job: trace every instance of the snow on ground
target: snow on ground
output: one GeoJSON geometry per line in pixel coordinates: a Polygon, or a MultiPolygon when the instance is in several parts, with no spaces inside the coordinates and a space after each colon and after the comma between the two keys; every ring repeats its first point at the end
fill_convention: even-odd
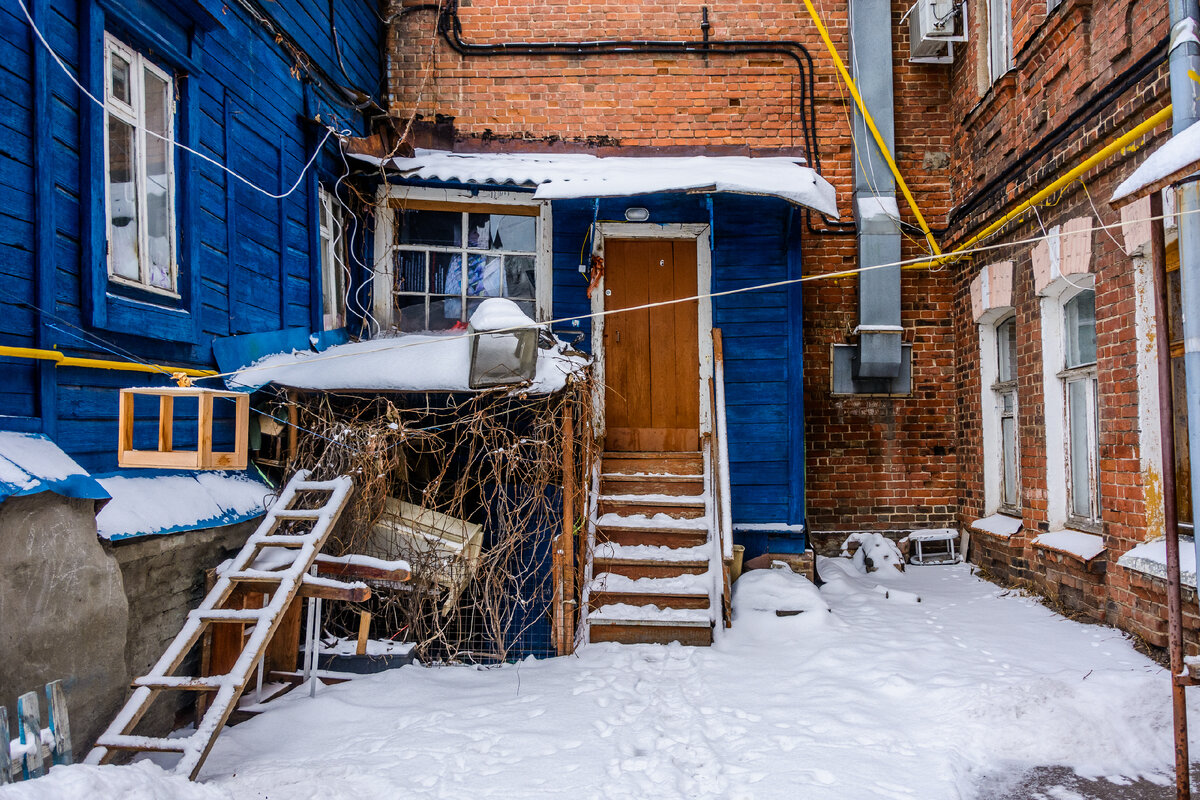
{"type": "Polygon", "coordinates": [[[223,733],[190,796],[185,783],[142,768],[146,792],[110,789],[130,768],[58,768],[39,781],[0,791],[0,797],[49,798],[163,797],[358,800],[365,798],[804,798],[808,800],[987,800],[979,781],[1038,767],[1069,766],[1086,776],[1166,782],[1172,766],[1168,678],[1157,665],[1135,652],[1117,630],[1067,621],[1035,601],[974,578],[967,565],[922,567],[862,575],[843,559],[821,561],[828,582],[819,592],[805,579],[776,570],[748,572],[735,586],[736,625],[713,647],[591,645],[574,656],[485,669],[407,667],[319,691],[315,701],[299,690],[273,703],[270,712],[223,733]],[[69,785],[102,777],[85,792],[69,785]],[[802,613],[779,617],[776,609],[802,613]]]}

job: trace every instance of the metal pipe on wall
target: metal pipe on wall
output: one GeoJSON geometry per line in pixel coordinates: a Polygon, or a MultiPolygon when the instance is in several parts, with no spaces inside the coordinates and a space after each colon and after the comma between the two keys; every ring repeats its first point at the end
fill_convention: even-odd
{"type": "MultiPolygon", "coordinates": [[[[1188,428],[1188,439],[1192,497],[1200,499],[1200,214],[1200,185],[1194,176],[1177,188],[1177,197],[1180,270],[1188,428]]],[[[1171,35],[1169,50],[1170,89],[1173,112],[1173,134],[1178,135],[1196,122],[1200,115],[1200,86],[1188,74],[1200,73],[1200,41],[1198,37],[1197,20],[1200,15],[1197,0],[1169,0],[1171,35]]],[[[1200,536],[1194,542],[1200,562],[1200,536]]]]}

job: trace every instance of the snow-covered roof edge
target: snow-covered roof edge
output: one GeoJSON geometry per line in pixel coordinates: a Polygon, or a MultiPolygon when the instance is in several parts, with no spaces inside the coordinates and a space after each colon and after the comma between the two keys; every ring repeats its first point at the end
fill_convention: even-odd
{"type": "Polygon", "coordinates": [[[777,197],[796,205],[808,207],[831,217],[838,218],[835,189],[800,157],[698,156],[597,156],[582,154],[463,153],[418,149],[412,158],[381,159],[368,156],[354,156],[373,165],[391,166],[406,177],[426,180],[495,185],[536,186],[536,199],[573,199],[685,192],[728,193],[777,197]]]}
{"type": "Polygon", "coordinates": [[[107,500],[110,496],[94,478],[51,440],[43,434],[2,431],[0,435],[0,502],[12,496],[23,496],[51,491],[66,497],[99,500],[107,500]]]}
{"type": "Polygon", "coordinates": [[[1138,168],[1117,187],[1110,202],[1115,207],[1121,207],[1143,195],[1183,178],[1200,168],[1200,121],[1171,138],[1148,156],[1138,168]]]}

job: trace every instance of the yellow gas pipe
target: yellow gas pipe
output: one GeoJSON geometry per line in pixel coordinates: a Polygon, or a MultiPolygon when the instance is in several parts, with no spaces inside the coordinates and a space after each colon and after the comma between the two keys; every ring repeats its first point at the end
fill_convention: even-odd
{"type": "Polygon", "coordinates": [[[215,371],[111,360],[74,357],[68,356],[58,351],[18,347],[0,346],[0,357],[54,361],[56,366],[67,367],[77,367],[162,374],[170,375],[181,372],[191,377],[203,377],[217,375],[215,371]]]}

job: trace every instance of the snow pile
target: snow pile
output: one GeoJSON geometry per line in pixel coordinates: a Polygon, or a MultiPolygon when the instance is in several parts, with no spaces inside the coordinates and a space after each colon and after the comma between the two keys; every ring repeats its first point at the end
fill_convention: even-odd
{"type": "Polygon", "coordinates": [[[225,788],[190,782],[186,777],[170,774],[149,761],[141,761],[127,766],[95,766],[78,764],[67,767],[52,767],[43,777],[0,787],[0,796],[5,800],[232,800],[236,796],[225,788]]]}
{"type": "MultiPolygon", "coordinates": [[[[1117,562],[1120,566],[1148,574],[1163,580],[1167,579],[1166,564],[1166,544],[1164,539],[1161,538],[1136,546],[1120,557],[1117,562]]],[[[1196,587],[1196,553],[1193,537],[1179,536],[1180,579],[1184,586],[1196,587]]]]}
{"type": "MultiPolygon", "coordinates": [[[[228,382],[232,388],[257,387],[270,383],[294,388],[316,390],[475,391],[469,388],[470,336],[464,333],[402,335],[334,346],[320,353],[294,351],[268,356],[238,371],[228,382]]],[[[588,363],[587,357],[568,349],[566,343],[556,340],[551,349],[539,349],[535,378],[527,388],[532,393],[553,393],[565,387],[568,377],[581,371],[588,363]]]]}
{"type": "Polygon", "coordinates": [[[113,498],[96,516],[98,532],[102,538],[116,540],[142,535],[158,534],[231,524],[263,514],[276,493],[265,484],[242,473],[220,472],[198,472],[191,474],[146,476],[117,475],[98,478],[99,482],[113,498]]]}
{"type": "Polygon", "coordinates": [[[987,517],[977,519],[970,523],[970,527],[1001,538],[1009,538],[1018,532],[1022,526],[1022,520],[1001,514],[994,514],[987,517]]]}
{"type": "Polygon", "coordinates": [[[483,300],[470,316],[470,327],[478,331],[500,331],[533,327],[536,323],[522,311],[519,305],[509,299],[497,297],[483,300]]]}
{"type": "MultiPolygon", "coordinates": [[[[994,800],[981,786],[996,775],[1018,777],[1034,766],[1059,765],[1122,783],[1139,776],[1168,785],[1173,768],[1169,675],[1134,649],[1117,630],[1067,621],[1031,598],[1014,596],[973,576],[966,565],[864,575],[847,559],[817,559],[825,584],[818,593],[804,578],[779,570],[751,571],[735,584],[735,623],[714,647],[589,645],[575,656],[486,668],[428,668],[410,666],[319,690],[314,700],[303,687],[269,704],[267,713],[222,732],[195,788],[180,781],[166,797],[205,800],[217,797],[358,800],[365,798],[510,798],[791,800],[994,800]],[[876,589],[922,597],[920,603],[895,602],[876,589]]],[[[62,767],[27,785],[37,800],[104,800],[139,795],[91,780],[90,768],[62,767]],[[63,779],[80,776],[68,790],[63,779]]],[[[1188,695],[1193,713],[1200,711],[1200,695],[1188,695]]]]}
{"type": "MultiPolygon", "coordinates": [[[[665,192],[722,192],[773,196],[837,217],[835,189],[800,157],[600,157],[584,154],[466,153],[418,149],[412,158],[394,158],[387,161],[406,176],[424,180],[456,181],[461,183],[536,185],[535,199],[560,199],[628,196],[665,192]]],[[[380,164],[378,159],[359,157],[380,164]]]]}
{"type": "Polygon", "coordinates": [[[841,545],[841,555],[852,558],[855,567],[864,573],[880,570],[888,566],[900,571],[904,571],[904,558],[898,546],[884,535],[877,533],[862,532],[851,534],[841,545]]]}
{"type": "MultiPolygon", "coordinates": [[[[1110,202],[1115,203],[1183,170],[1193,169],[1200,156],[1200,123],[1194,123],[1185,130],[1175,135],[1151,154],[1136,170],[1117,187],[1110,202]]],[[[1186,176],[1180,175],[1180,179],[1186,176]]]]}
{"type": "Polygon", "coordinates": [[[1068,530],[1060,530],[1041,534],[1032,540],[1035,545],[1077,556],[1085,561],[1089,561],[1104,551],[1105,547],[1103,537],[1098,535],[1068,530]]]}

